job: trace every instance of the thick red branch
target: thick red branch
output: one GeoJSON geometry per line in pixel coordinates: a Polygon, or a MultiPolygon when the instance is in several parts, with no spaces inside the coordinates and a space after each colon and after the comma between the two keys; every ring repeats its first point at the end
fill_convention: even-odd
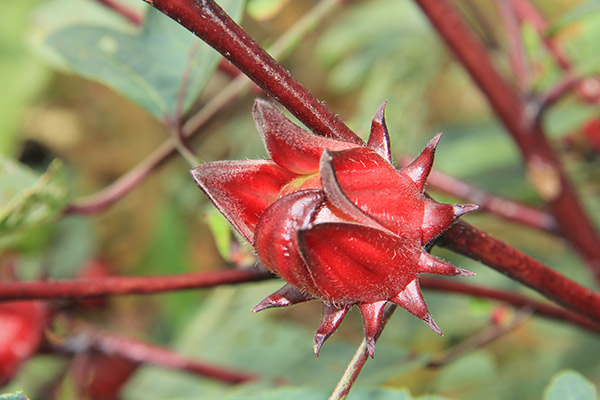
{"type": "Polygon", "coordinates": [[[445,232],[440,243],[457,252],[479,261],[507,276],[529,287],[570,310],[600,323],[600,296],[589,289],[567,278],[527,255],[490,236],[474,227],[462,221],[458,221],[445,232]]]}
{"type": "Polygon", "coordinates": [[[250,37],[212,0],[148,0],[150,4],[182,25],[206,42],[230,61],[268,94],[274,97],[310,129],[319,134],[325,136],[339,138],[356,143],[360,143],[360,139],[334,114],[330,112],[326,105],[318,100],[305,88],[298,82],[260,46],[250,37]]]}
{"type": "Polygon", "coordinates": [[[261,272],[256,269],[235,269],[210,272],[206,272],[169,276],[123,277],[114,277],[92,280],[77,280],[50,282],[18,282],[0,283],[0,302],[5,301],[40,299],[72,300],[116,295],[149,294],[181,290],[214,287],[218,285],[265,280],[273,277],[273,275],[261,272]]]}
{"type": "Polygon", "coordinates": [[[510,133],[522,152],[531,180],[541,197],[547,202],[561,227],[561,231],[586,262],[600,283],[600,240],[589,217],[584,210],[540,124],[531,122],[526,102],[495,68],[488,53],[448,0],[415,0],[427,16],[489,101],[494,111],[510,133]]]}

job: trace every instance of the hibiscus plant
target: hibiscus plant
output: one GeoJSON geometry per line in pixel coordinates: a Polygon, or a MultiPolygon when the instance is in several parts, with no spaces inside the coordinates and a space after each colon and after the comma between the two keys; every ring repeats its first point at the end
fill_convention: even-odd
{"type": "Polygon", "coordinates": [[[356,387],[351,398],[413,399],[406,389],[464,398],[529,398],[560,398],[560,393],[579,393],[581,399],[595,399],[594,379],[600,379],[596,358],[600,328],[600,241],[593,215],[598,213],[598,155],[600,151],[600,63],[593,35],[600,30],[600,8],[593,2],[567,6],[556,0],[547,9],[560,17],[550,24],[531,0],[497,0],[485,6],[472,1],[430,0],[361,1],[165,0],[57,0],[44,4],[10,6],[35,18],[34,49],[54,66],[100,82],[128,98],[155,118],[146,124],[168,131],[169,138],[144,160],[95,194],[81,198],[72,195],[81,191],[67,153],[96,154],[110,177],[111,153],[69,145],[69,119],[52,119],[27,111],[45,123],[24,130],[52,132],[58,139],[45,147],[39,135],[25,142],[16,135],[0,143],[2,153],[20,153],[20,163],[3,155],[0,176],[0,245],[3,251],[0,291],[0,385],[8,385],[6,398],[80,398],[99,399],[176,398],[347,398],[371,356],[364,380],[377,388],[356,387]],[[142,263],[162,266],[131,277],[99,250],[112,242],[89,239],[106,214],[118,247],[137,249],[127,233],[130,218],[160,196],[145,194],[116,217],[109,214],[174,154],[185,160],[166,178],[171,201],[142,263]],[[346,57],[345,67],[326,76],[350,86],[331,95],[331,108],[302,85],[277,61],[313,38],[332,66],[346,57]],[[478,379],[496,365],[485,348],[509,337],[520,346],[538,347],[540,355],[565,345],[575,355],[522,361],[519,383],[478,379]],[[463,101],[491,114],[481,132],[463,136],[449,122],[439,134],[416,110],[444,103],[459,110],[463,101]],[[373,102],[372,92],[385,95],[367,106],[372,116],[368,135],[358,135],[333,109],[349,92],[373,102]],[[266,52],[238,22],[244,13],[256,25],[247,29],[260,35],[280,13],[303,14],[266,52]],[[468,170],[488,191],[435,170],[434,155],[447,141],[452,150],[446,153],[444,166],[462,165],[475,170],[497,160],[495,175],[468,170]],[[395,122],[420,131],[418,156],[402,157],[398,144],[410,142],[395,122]],[[178,292],[149,304],[145,295],[129,309],[106,302],[106,297],[178,292]],[[119,313],[141,331],[136,339],[113,333],[119,313]],[[541,330],[571,329],[569,335],[517,331],[535,320],[541,330]],[[41,175],[23,165],[47,164],[48,153],[66,161],[53,161],[41,175]],[[267,155],[243,158],[259,137],[267,155]],[[485,138],[488,131],[515,143],[511,150],[485,138]],[[320,311],[320,324],[312,336],[312,357],[307,334],[320,311]],[[423,382],[426,370],[440,371],[431,386],[423,382]],[[407,312],[400,325],[391,316],[397,306],[407,312]],[[397,341],[396,347],[375,342],[388,333],[397,341]],[[252,116],[256,132],[235,120],[252,116]],[[499,216],[504,228],[497,229],[485,215],[499,216]],[[301,304],[289,313],[263,310],[301,304]],[[223,267],[207,270],[219,253],[223,267]],[[519,196],[504,180],[525,187],[519,196]],[[203,266],[202,271],[189,271],[190,261],[203,266]],[[158,344],[176,337],[175,348],[158,344]],[[214,288],[185,295],[179,290],[214,288]],[[202,225],[188,217],[204,213],[202,225]],[[362,323],[350,317],[356,305],[362,323]],[[389,115],[403,108],[402,121],[389,115]],[[456,294],[467,295],[462,303],[453,303],[456,294]],[[330,349],[323,344],[338,330],[330,349]],[[440,336],[431,335],[415,317],[440,336]],[[43,385],[34,377],[43,369],[43,385]],[[454,98],[443,100],[445,87],[454,98]],[[60,12],[69,21],[57,24],[60,12]],[[397,95],[404,86],[411,96],[397,95]],[[69,271],[56,266],[74,264],[69,271]]]}

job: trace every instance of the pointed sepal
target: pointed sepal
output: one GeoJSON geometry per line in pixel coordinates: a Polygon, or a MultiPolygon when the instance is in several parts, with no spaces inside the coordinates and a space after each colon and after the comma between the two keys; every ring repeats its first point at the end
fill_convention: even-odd
{"type": "Polygon", "coordinates": [[[425,199],[424,204],[424,209],[422,227],[422,239],[421,241],[423,245],[427,243],[438,236],[448,228],[454,221],[456,217],[455,214],[455,210],[453,206],[449,204],[439,203],[430,199],[425,199]]]}
{"type": "Polygon", "coordinates": [[[453,265],[435,257],[424,251],[421,254],[419,262],[418,271],[420,273],[436,274],[440,275],[453,276],[472,276],[476,275],[472,272],[461,268],[456,267],[453,265]]]}
{"type": "Polygon", "coordinates": [[[340,140],[319,136],[303,129],[292,122],[272,104],[263,100],[256,100],[254,107],[254,120],[263,140],[268,153],[273,161],[283,168],[298,174],[311,174],[317,172],[319,168],[319,162],[321,155],[325,149],[334,150],[340,150],[358,147],[358,145],[340,140]]]}
{"type": "Polygon", "coordinates": [[[416,278],[406,286],[405,289],[390,300],[422,320],[435,332],[442,336],[442,332],[433,319],[428,309],[419,287],[418,281],[416,278]]]}
{"type": "Polygon", "coordinates": [[[220,161],[203,164],[190,171],[197,184],[227,219],[248,242],[253,243],[255,228],[259,218],[270,204],[277,200],[281,187],[297,176],[268,160],[248,160],[246,161],[220,161]]]}
{"type": "Polygon", "coordinates": [[[289,284],[286,284],[279,290],[268,296],[256,305],[252,310],[253,314],[269,308],[280,307],[284,307],[308,301],[315,298],[311,295],[303,292],[289,284]]]}
{"type": "Polygon", "coordinates": [[[369,139],[366,146],[374,150],[391,164],[392,162],[389,134],[385,121],[385,108],[387,101],[384,101],[379,107],[372,121],[369,139]]]}
{"type": "Polygon", "coordinates": [[[453,206],[455,218],[457,218],[467,213],[469,213],[475,211],[479,209],[479,206],[475,204],[454,204],[453,206]]]}
{"type": "Polygon", "coordinates": [[[383,314],[383,311],[388,301],[377,301],[379,302],[357,304],[361,312],[364,324],[366,341],[369,355],[372,359],[374,357],[374,353],[376,337],[381,327],[383,314]]]}
{"type": "Polygon", "coordinates": [[[320,350],[323,344],[335,331],[352,306],[349,305],[338,307],[323,302],[323,313],[320,326],[315,335],[314,340],[314,351],[317,358],[319,357],[320,350]]]}
{"type": "Polygon", "coordinates": [[[429,143],[417,158],[410,164],[400,171],[410,177],[417,185],[421,192],[424,190],[426,181],[431,171],[434,159],[435,151],[442,134],[438,133],[429,143]]]}

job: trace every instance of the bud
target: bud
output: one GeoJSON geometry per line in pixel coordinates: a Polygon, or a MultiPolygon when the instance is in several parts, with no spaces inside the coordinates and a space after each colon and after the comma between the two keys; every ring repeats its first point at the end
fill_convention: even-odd
{"type": "Polygon", "coordinates": [[[341,140],[318,136],[295,125],[270,103],[258,99],[254,108],[255,121],[271,160],[214,162],[202,165],[191,171],[195,181],[244,238],[254,245],[260,259],[268,269],[285,280],[287,284],[254,307],[253,312],[319,299],[323,302],[323,318],[314,340],[314,349],[317,356],[324,341],[333,333],[352,306],[357,305],[362,314],[369,353],[373,357],[375,337],[381,325],[382,313],[387,302],[395,303],[421,319],[437,333],[442,334],[430,315],[420,290],[418,279],[420,273],[467,276],[473,274],[428,254],[424,246],[444,231],[462,214],[478,209],[476,205],[453,205],[437,203],[423,194],[441,134],[437,135],[411,164],[398,171],[392,164],[388,134],[384,117],[385,103],[380,106],[373,120],[368,144],[362,146],[341,140]]]}

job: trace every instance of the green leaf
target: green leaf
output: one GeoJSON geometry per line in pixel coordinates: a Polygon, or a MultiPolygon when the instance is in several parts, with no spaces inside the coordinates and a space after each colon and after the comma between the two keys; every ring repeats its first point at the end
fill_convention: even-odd
{"type": "Polygon", "coordinates": [[[25,112],[25,107],[44,87],[50,74],[31,53],[25,44],[24,36],[30,28],[29,19],[29,13],[36,2],[32,0],[21,0],[14,2],[3,2],[0,17],[0,76],[0,85],[2,92],[0,99],[0,154],[7,155],[13,155],[18,146],[18,136],[25,112]]]}
{"type": "Polygon", "coordinates": [[[550,383],[545,390],[544,400],[597,400],[597,391],[595,386],[579,373],[575,371],[566,370],[560,372],[553,377],[550,383]]]}
{"type": "Polygon", "coordinates": [[[250,16],[255,19],[261,21],[269,20],[279,13],[287,3],[290,0],[249,0],[247,8],[247,11],[250,16]]]}
{"type": "Polygon", "coordinates": [[[26,167],[8,159],[0,157],[0,248],[4,244],[9,234],[20,233],[43,224],[53,219],[65,208],[67,201],[67,191],[63,181],[61,183],[61,162],[57,159],[51,164],[46,172],[40,176],[26,167]]]}
{"type": "MultiPolygon", "coordinates": [[[[190,108],[214,71],[218,62],[219,56],[214,50],[177,23],[153,8],[149,8],[144,24],[139,32],[132,33],[104,27],[86,25],[61,28],[47,38],[46,44],[57,51],[74,71],[86,77],[102,82],[129,98],[159,119],[176,116],[182,85],[184,89],[183,105],[183,113],[190,108]]],[[[226,0],[219,3],[233,18],[241,16],[243,0],[226,0]]]]}
{"type": "Polygon", "coordinates": [[[230,253],[232,238],[231,231],[231,227],[229,223],[222,214],[215,210],[212,210],[204,214],[204,219],[208,225],[214,238],[217,249],[221,257],[227,261],[231,261],[230,253]]]}

